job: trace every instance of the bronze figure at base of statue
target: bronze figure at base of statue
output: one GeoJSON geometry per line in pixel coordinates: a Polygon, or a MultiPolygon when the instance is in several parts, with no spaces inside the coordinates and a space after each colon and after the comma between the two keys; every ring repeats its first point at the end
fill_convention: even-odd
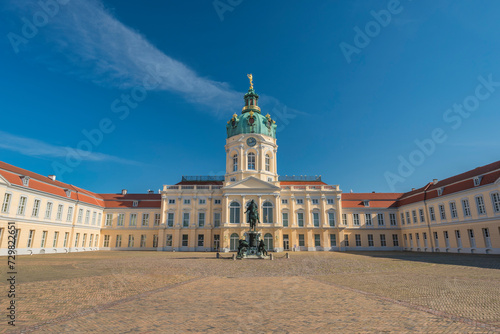
{"type": "Polygon", "coordinates": [[[259,259],[263,259],[267,258],[268,254],[265,248],[263,240],[261,238],[261,232],[253,231],[249,231],[245,233],[246,239],[241,239],[239,242],[238,253],[236,259],[247,259],[252,258],[259,259]]]}

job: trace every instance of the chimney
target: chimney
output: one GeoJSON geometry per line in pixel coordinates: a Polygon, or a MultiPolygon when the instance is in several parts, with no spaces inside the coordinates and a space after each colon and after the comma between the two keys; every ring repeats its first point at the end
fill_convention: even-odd
{"type": "Polygon", "coordinates": [[[372,191],[372,193],[375,193],[375,191],[372,191]]]}
{"type": "Polygon", "coordinates": [[[148,190],[148,194],[154,194],[154,190],[148,190]]]}
{"type": "Polygon", "coordinates": [[[438,183],[438,179],[433,179],[433,183],[434,185],[438,183]]]}
{"type": "Polygon", "coordinates": [[[414,188],[410,189],[413,191],[416,189],[414,188]]]}
{"type": "Polygon", "coordinates": [[[122,190],[121,194],[124,195],[128,194],[127,193],[127,189],[122,189],[122,190]]]}
{"type": "Polygon", "coordinates": [[[52,180],[53,181],[57,180],[56,179],[56,175],[48,175],[48,178],[52,180]]]}

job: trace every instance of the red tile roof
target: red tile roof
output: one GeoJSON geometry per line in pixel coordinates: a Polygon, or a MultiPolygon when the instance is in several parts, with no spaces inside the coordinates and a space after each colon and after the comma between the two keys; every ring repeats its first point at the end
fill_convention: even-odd
{"type": "Polygon", "coordinates": [[[287,185],[304,185],[302,186],[311,185],[311,186],[318,185],[327,185],[327,184],[321,181],[280,181],[280,185],[282,186],[287,185]]]}
{"type": "Polygon", "coordinates": [[[104,200],[104,204],[106,208],[133,208],[133,202],[138,200],[138,204],[137,208],[161,208],[161,194],[124,194],[126,195],[118,194],[99,194],[104,200]]]}
{"type": "Polygon", "coordinates": [[[343,208],[365,208],[363,201],[368,200],[369,202],[369,208],[396,208],[398,199],[404,194],[401,193],[341,193],[342,205],[343,208]]]}

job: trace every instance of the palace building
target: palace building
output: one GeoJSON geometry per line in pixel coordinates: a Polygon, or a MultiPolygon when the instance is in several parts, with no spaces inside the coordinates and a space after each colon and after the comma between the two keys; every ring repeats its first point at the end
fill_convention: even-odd
{"type": "Polygon", "coordinates": [[[500,254],[500,161],[495,162],[443,180],[435,180],[422,187],[406,193],[343,193],[338,185],[328,185],[318,177],[284,177],[278,175],[277,154],[276,123],[269,114],[263,115],[258,105],[258,97],[252,85],[245,95],[242,113],[233,115],[226,125],[226,172],[223,177],[183,176],[180,182],[174,185],[165,185],[159,193],[130,194],[125,190],[118,194],[97,194],[72,185],[57,181],[55,175],[43,176],[0,161],[0,255],[7,255],[9,246],[15,245],[17,254],[36,254],[104,250],[213,251],[233,251],[237,249],[238,242],[250,228],[244,211],[251,200],[258,204],[260,221],[257,227],[269,251],[307,251],[400,250],[423,252],[440,252],[500,254]]]}

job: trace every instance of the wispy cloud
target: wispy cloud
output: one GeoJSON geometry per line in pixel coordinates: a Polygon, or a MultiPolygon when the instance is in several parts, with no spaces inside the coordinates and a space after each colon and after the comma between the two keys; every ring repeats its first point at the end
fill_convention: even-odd
{"type": "MultiPolygon", "coordinates": [[[[0,130],[0,149],[10,150],[25,155],[35,157],[61,158],[65,158],[72,152],[78,151],[77,150],[69,147],[53,145],[39,140],[15,135],[0,130]]],[[[112,162],[133,165],[139,165],[141,163],[106,154],[94,152],[88,153],[86,152],[77,156],[82,160],[100,162],[112,162]]]]}
{"type": "MultiPolygon", "coordinates": [[[[54,70],[73,74],[80,78],[105,86],[127,88],[143,85],[143,79],[153,73],[160,78],[161,84],[154,89],[178,93],[190,102],[207,106],[211,112],[226,114],[240,108],[242,104],[242,93],[231,89],[228,84],[201,77],[187,66],[167,55],[149,42],[143,35],[120,22],[97,0],[70,0],[66,5],[62,5],[59,13],[50,19],[50,23],[41,29],[36,41],[32,41],[25,47],[33,49],[42,48],[44,52],[37,51],[37,60],[45,64],[54,70]]],[[[8,8],[15,11],[21,16],[32,17],[33,13],[40,10],[36,0],[18,0],[9,2],[8,8]]],[[[267,109],[284,105],[271,96],[262,96],[261,105],[267,109]]]]}

